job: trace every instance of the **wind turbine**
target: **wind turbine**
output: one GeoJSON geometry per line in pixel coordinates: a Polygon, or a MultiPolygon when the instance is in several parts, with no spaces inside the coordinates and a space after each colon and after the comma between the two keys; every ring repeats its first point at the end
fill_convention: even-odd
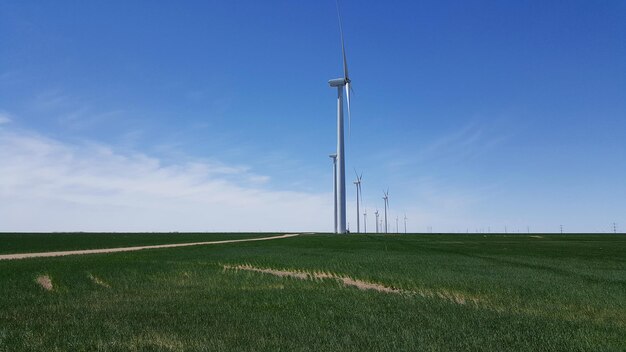
{"type": "Polygon", "coordinates": [[[376,233],[379,233],[379,212],[376,208],[375,214],[376,220],[376,233]]]}
{"type": "Polygon", "coordinates": [[[363,220],[364,226],[364,233],[367,233],[367,210],[365,209],[363,214],[364,222],[363,220]]]}
{"type": "Polygon", "coordinates": [[[357,225],[357,233],[361,232],[360,231],[360,214],[359,207],[361,191],[361,188],[362,172],[360,176],[359,175],[355,169],[356,179],[353,183],[355,184],[356,188],[356,205],[357,225]]]}
{"type": "Polygon", "coordinates": [[[404,231],[406,235],[407,232],[407,218],[405,213],[404,218],[404,231]]]}
{"type": "Polygon", "coordinates": [[[384,230],[385,228],[385,233],[388,233],[388,225],[387,218],[388,200],[388,193],[389,191],[388,188],[386,192],[384,192],[384,197],[383,197],[385,209],[384,217],[385,225],[384,230]]]}
{"type": "Polygon", "coordinates": [[[334,232],[337,233],[337,181],[336,170],[337,158],[337,154],[330,154],[329,156],[333,161],[333,191],[334,196],[333,200],[334,206],[334,232]]]}
{"type": "Polygon", "coordinates": [[[345,177],[345,161],[344,138],[343,101],[343,90],[345,87],[348,114],[349,120],[351,120],[350,99],[350,88],[351,80],[349,79],[342,24],[338,1],[337,4],[337,10],[341,40],[343,63],[343,72],[344,76],[341,78],[333,79],[328,82],[330,87],[337,88],[337,157],[336,181],[337,192],[335,200],[336,214],[338,221],[336,233],[346,233],[346,200],[345,177]]]}
{"type": "Polygon", "coordinates": [[[399,218],[400,217],[396,216],[396,233],[399,233],[399,228],[398,224],[399,218]]]}

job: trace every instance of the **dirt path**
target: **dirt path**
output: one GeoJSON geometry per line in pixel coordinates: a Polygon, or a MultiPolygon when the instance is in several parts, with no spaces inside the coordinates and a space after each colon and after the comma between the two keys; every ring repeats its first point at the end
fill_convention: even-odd
{"type": "Polygon", "coordinates": [[[205,245],[230,243],[245,242],[269,240],[287,238],[297,236],[300,234],[286,234],[276,236],[244,239],[213,241],[203,242],[183,243],[173,244],[153,245],[115,248],[93,249],[82,250],[62,251],[31,253],[8,254],[0,255],[0,260],[10,260],[45,257],[52,257],[74,255],[109,253],[135,251],[147,249],[169,248],[190,246],[205,245]]]}

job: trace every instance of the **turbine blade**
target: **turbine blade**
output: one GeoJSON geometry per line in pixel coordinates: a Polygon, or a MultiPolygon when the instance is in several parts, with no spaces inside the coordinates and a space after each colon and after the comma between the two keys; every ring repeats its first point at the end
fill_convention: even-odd
{"type": "Polygon", "coordinates": [[[349,136],[351,136],[351,113],[350,94],[350,89],[351,85],[349,81],[348,81],[345,86],[346,94],[347,108],[348,112],[349,126],[349,136]]]}
{"type": "Polygon", "coordinates": [[[341,34],[342,38],[342,44],[343,60],[344,78],[347,80],[349,80],[348,71],[347,59],[346,57],[345,48],[343,40],[343,33],[341,34]]]}
{"type": "Polygon", "coordinates": [[[336,0],[336,4],[337,12],[339,23],[342,51],[343,67],[345,84],[347,105],[348,112],[349,126],[349,136],[351,136],[351,119],[350,96],[350,92],[352,91],[350,83],[345,46],[342,21],[340,11],[339,4],[339,0],[336,0]]]}
{"type": "Polygon", "coordinates": [[[339,1],[337,0],[336,0],[336,4],[338,17],[339,22],[340,34],[342,49],[343,64],[344,74],[344,78],[349,81],[347,62],[344,40],[343,31],[342,21],[340,13],[339,5],[339,1]]]}

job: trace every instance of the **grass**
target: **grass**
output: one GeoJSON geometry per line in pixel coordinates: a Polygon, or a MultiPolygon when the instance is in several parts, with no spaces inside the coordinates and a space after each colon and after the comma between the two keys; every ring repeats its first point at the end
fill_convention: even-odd
{"type": "MultiPolygon", "coordinates": [[[[269,241],[165,249],[98,255],[0,261],[0,351],[221,351],[244,350],[267,351],[317,351],[321,350],[494,351],[625,351],[626,347],[626,236],[596,235],[545,235],[540,238],[517,235],[415,235],[403,236],[353,235],[349,236],[305,235],[299,237],[269,241]],[[431,296],[385,293],[348,287],[333,279],[304,280],[241,270],[225,270],[222,265],[240,265],[306,272],[326,271],[411,292],[435,293],[431,296]],[[35,280],[47,274],[54,288],[47,292],[35,280]],[[477,299],[459,304],[441,293],[477,299]]],[[[91,247],[90,236],[103,245],[109,235],[82,235],[89,239],[67,240],[73,249],[91,247]]],[[[11,249],[28,247],[33,239],[16,237],[11,249]]],[[[225,235],[201,234],[202,240],[222,239],[225,235]]],[[[129,235],[127,245],[139,244],[137,237],[152,235],[129,235]]],[[[179,235],[153,235],[173,240],[179,235]]],[[[117,237],[115,245],[124,245],[125,240],[117,237]]],[[[52,246],[60,250],[65,239],[52,246]]]]}

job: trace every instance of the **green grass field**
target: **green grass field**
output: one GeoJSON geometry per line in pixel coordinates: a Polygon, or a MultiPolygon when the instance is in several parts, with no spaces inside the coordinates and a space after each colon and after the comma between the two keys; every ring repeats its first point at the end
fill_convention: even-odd
{"type": "MultiPolygon", "coordinates": [[[[340,350],[475,351],[626,351],[626,235],[544,235],[535,237],[518,235],[447,235],[367,236],[304,235],[288,239],[79,256],[0,261],[0,351],[336,351],[340,350]],[[398,289],[392,292],[358,289],[336,279],[303,279],[277,276],[266,273],[223,268],[245,264],[261,269],[274,269],[304,273],[324,272],[398,289]],[[53,290],[46,290],[35,280],[43,275],[50,278],[53,290]]],[[[82,234],[16,235],[0,234],[0,253],[112,247],[253,237],[249,234],[160,234],[130,235],[82,234]]]]}

